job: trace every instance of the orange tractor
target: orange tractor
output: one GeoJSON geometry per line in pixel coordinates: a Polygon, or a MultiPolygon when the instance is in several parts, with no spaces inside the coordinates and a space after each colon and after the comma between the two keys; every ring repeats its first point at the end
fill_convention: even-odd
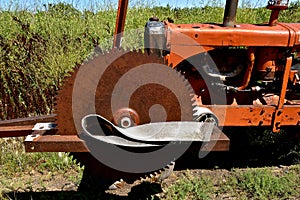
{"type": "Polygon", "coordinates": [[[298,63],[300,48],[300,23],[279,23],[278,18],[280,11],[287,8],[289,1],[269,1],[267,8],[272,10],[269,22],[262,24],[235,24],[238,0],[227,0],[222,24],[211,23],[175,24],[171,20],[161,21],[153,16],[145,25],[143,49],[133,50],[123,50],[121,46],[128,4],[128,0],[119,0],[118,12],[114,37],[113,48],[110,52],[103,52],[98,49],[89,60],[81,65],[65,82],[58,94],[55,114],[50,115],[10,120],[0,122],[0,137],[26,136],[25,147],[27,152],[70,152],[91,171],[107,175],[112,178],[131,177],[156,170],[179,158],[192,143],[201,143],[200,152],[219,151],[228,151],[230,140],[226,135],[227,127],[266,127],[278,133],[281,128],[300,127],[300,68],[298,63]]]}

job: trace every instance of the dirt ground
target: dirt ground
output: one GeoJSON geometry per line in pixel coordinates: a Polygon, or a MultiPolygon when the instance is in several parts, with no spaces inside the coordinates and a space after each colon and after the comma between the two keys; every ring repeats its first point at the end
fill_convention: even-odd
{"type": "MultiPolygon", "coordinates": [[[[29,198],[38,199],[53,199],[57,195],[61,200],[70,195],[80,196],[85,195],[84,193],[88,192],[89,185],[84,190],[80,189],[80,181],[75,178],[76,177],[80,178],[78,172],[72,171],[65,174],[51,173],[31,172],[27,174],[17,174],[13,179],[4,181],[6,179],[1,177],[0,185],[5,186],[3,191],[2,198],[13,199],[25,199],[29,198]]],[[[158,197],[162,196],[165,190],[171,185],[178,181],[180,176],[188,172],[185,170],[179,170],[172,173],[170,177],[166,179],[161,183],[156,182],[149,178],[136,180],[132,183],[120,182],[114,190],[111,190],[107,188],[103,191],[105,195],[114,199],[117,198],[127,198],[133,196],[149,195],[147,196],[155,195],[158,197]],[[149,194],[142,194],[139,192],[146,192],[149,194]]],[[[194,176],[199,176],[208,175],[212,177],[218,177],[220,178],[228,175],[229,171],[224,169],[212,170],[206,170],[196,169],[187,171],[194,176]]]]}
{"type": "MultiPolygon", "coordinates": [[[[76,199],[134,199],[145,199],[150,198],[154,195],[157,200],[164,196],[165,192],[169,187],[180,179],[184,174],[188,173],[194,177],[210,176],[214,180],[219,180],[221,179],[225,181],[226,177],[230,176],[230,171],[225,169],[214,169],[210,170],[206,169],[193,169],[191,170],[177,170],[172,173],[170,177],[165,180],[161,183],[154,182],[150,179],[142,180],[137,180],[131,184],[123,182],[117,185],[116,189],[112,190],[106,189],[102,190],[100,181],[97,183],[92,182],[85,186],[80,185],[81,175],[74,171],[70,171],[65,174],[46,172],[42,173],[33,171],[27,174],[17,174],[12,180],[6,180],[3,176],[0,180],[0,185],[2,189],[5,185],[5,188],[0,199],[76,199]],[[97,184],[99,184],[98,190],[94,188],[97,184]]],[[[290,167],[286,166],[281,166],[279,167],[271,167],[270,169],[276,173],[283,173],[290,167]]]]}

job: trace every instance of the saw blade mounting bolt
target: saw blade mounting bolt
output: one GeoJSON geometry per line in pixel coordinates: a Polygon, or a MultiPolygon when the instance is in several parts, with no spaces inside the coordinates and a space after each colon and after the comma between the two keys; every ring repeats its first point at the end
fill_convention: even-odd
{"type": "Polygon", "coordinates": [[[129,128],[129,127],[133,126],[131,118],[127,117],[123,117],[120,122],[120,126],[123,128],[129,128]]]}
{"type": "Polygon", "coordinates": [[[130,108],[122,108],[118,110],[117,110],[113,116],[113,123],[118,126],[122,128],[127,128],[138,125],[140,122],[139,116],[136,111],[130,108]]]}

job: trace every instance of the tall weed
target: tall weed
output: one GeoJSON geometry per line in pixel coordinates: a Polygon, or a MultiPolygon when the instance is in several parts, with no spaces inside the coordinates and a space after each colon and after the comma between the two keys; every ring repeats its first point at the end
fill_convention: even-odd
{"type": "MultiPolygon", "coordinates": [[[[34,115],[45,114],[53,112],[54,99],[56,92],[63,82],[64,78],[72,70],[74,66],[79,65],[90,53],[97,44],[105,44],[100,47],[107,49],[111,48],[111,39],[115,30],[116,5],[109,0],[106,5],[91,3],[91,10],[78,10],[72,5],[59,2],[51,4],[35,7],[34,11],[18,9],[0,12],[0,48],[1,52],[0,61],[0,119],[6,119],[34,115]]],[[[219,1],[211,2],[201,7],[185,8],[179,8],[175,6],[158,7],[152,6],[151,1],[145,4],[135,1],[130,7],[126,20],[126,30],[130,30],[140,28],[142,29],[149,17],[156,16],[162,20],[171,19],[176,23],[196,23],[200,22],[204,23],[211,22],[222,23],[223,10],[219,1]]],[[[260,8],[246,7],[247,2],[244,2],[242,7],[238,10],[237,19],[237,23],[260,23],[268,21],[270,11],[260,8]]],[[[297,21],[299,13],[299,3],[293,3],[289,9],[283,12],[281,19],[284,21],[297,21]]],[[[132,46],[137,45],[142,45],[142,41],[143,33],[139,32],[139,37],[135,37],[136,40],[129,42],[132,46]]]]}

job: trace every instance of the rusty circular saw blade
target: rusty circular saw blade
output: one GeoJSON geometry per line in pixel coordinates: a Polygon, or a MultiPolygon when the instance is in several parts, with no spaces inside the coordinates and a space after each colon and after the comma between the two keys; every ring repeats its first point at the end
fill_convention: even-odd
{"type": "MultiPolygon", "coordinates": [[[[140,118],[140,124],[156,121],[192,121],[194,117],[194,102],[191,96],[194,93],[188,81],[178,72],[163,64],[163,59],[153,55],[145,54],[141,51],[132,50],[114,49],[112,51],[98,54],[84,63],[71,74],[65,81],[61,89],[58,93],[55,110],[57,115],[56,119],[58,134],[65,135],[72,135],[82,133],[78,129],[78,124],[82,124],[80,118],[92,113],[90,107],[86,100],[86,96],[90,95],[94,95],[93,99],[96,113],[111,121],[114,113],[119,108],[128,107],[136,111],[140,118]],[[149,83],[136,88],[136,82],[131,82],[130,77],[120,82],[122,83],[127,82],[118,90],[122,93],[114,92],[121,78],[133,70],[138,69],[141,65],[148,68],[152,74],[159,73],[159,70],[151,72],[152,68],[161,68],[165,69],[171,74],[170,77],[162,77],[165,83],[165,87],[157,83],[151,83],[151,76],[145,71],[141,71],[139,77],[135,77],[135,80],[141,79],[147,79],[149,83]],[[73,91],[78,80],[78,76],[83,73],[81,69],[88,73],[83,76],[86,79],[82,81],[82,98],[76,99],[76,102],[82,105],[73,110],[74,106],[73,91]],[[90,90],[91,82],[95,80],[95,75],[98,70],[104,71],[100,79],[97,81],[96,92],[90,90]],[[131,90],[136,89],[125,95],[130,96],[129,101],[123,104],[123,94],[127,89],[131,90]],[[159,109],[163,107],[166,116],[162,118],[159,109]],[[114,108],[112,108],[112,100],[114,97],[118,99],[114,103],[114,108]],[[72,115],[76,112],[77,118],[72,115]],[[152,110],[149,114],[149,109],[152,110]]],[[[103,164],[97,160],[89,153],[71,153],[77,160],[86,166],[90,173],[116,180],[122,178],[125,180],[133,180],[146,174],[133,174],[115,170],[103,164]]],[[[156,78],[160,76],[156,75],[156,78]]]]}
{"type": "Polygon", "coordinates": [[[75,80],[77,72],[77,68],[69,77],[66,77],[63,85],[58,92],[55,103],[55,109],[56,119],[55,119],[57,126],[58,130],[58,134],[65,135],[75,135],[76,133],[76,129],[74,123],[72,111],[72,98],[73,84],[75,80]]]}
{"type": "Polygon", "coordinates": [[[163,121],[193,121],[193,103],[191,96],[194,93],[187,80],[178,72],[163,64],[163,60],[157,56],[145,54],[140,51],[132,51],[120,49],[113,49],[112,51],[97,55],[83,64],[80,68],[76,69],[72,75],[66,80],[58,94],[56,105],[57,122],[59,134],[80,134],[78,128],[75,124],[81,124],[80,119],[73,118],[73,112],[76,112],[79,118],[91,113],[93,109],[100,115],[113,122],[113,116],[116,111],[125,107],[129,107],[137,112],[140,118],[140,124],[163,121]],[[76,99],[77,103],[83,106],[76,106],[76,110],[73,110],[72,105],[73,101],[72,97],[74,86],[78,73],[81,68],[85,68],[87,72],[94,70],[101,70],[105,69],[98,81],[96,91],[89,91],[91,80],[95,79],[94,73],[85,74],[86,80],[82,81],[83,95],[82,99],[76,99]],[[94,95],[94,101],[95,108],[90,109],[86,99],[87,95],[94,95]]]}

